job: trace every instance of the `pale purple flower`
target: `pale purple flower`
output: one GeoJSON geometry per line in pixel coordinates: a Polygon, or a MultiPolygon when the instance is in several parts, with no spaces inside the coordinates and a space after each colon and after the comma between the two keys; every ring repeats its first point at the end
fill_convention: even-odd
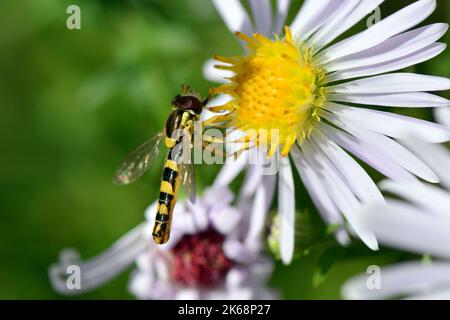
{"type": "MultiPolygon", "coordinates": [[[[321,104],[318,110],[321,121],[311,120],[311,134],[303,141],[292,145],[288,157],[274,156],[274,160],[279,162],[278,184],[276,175],[263,175],[261,166],[247,164],[252,150],[243,153],[240,160],[235,163],[226,163],[215,185],[226,186],[243,170],[247,170],[244,191],[249,198],[253,196],[254,202],[250,212],[252,221],[249,233],[256,239],[261,232],[276,189],[278,193],[280,223],[280,250],[282,261],[287,264],[292,260],[294,249],[295,188],[290,158],[325,222],[342,226],[335,236],[343,245],[350,241],[344,227],[346,221],[359,238],[370,248],[375,250],[379,247],[374,232],[360,223],[359,208],[367,202],[385,203],[384,198],[373,180],[349,153],[364,161],[379,172],[396,182],[417,185],[420,179],[434,183],[440,182],[438,178],[426,163],[414,154],[410,145],[401,140],[408,135],[414,135],[429,143],[440,143],[450,140],[450,132],[441,125],[388,112],[375,110],[368,106],[422,108],[444,108],[450,105],[449,100],[424,92],[450,89],[450,80],[446,78],[407,73],[389,73],[432,59],[445,50],[446,44],[437,42],[446,32],[449,26],[443,22],[415,28],[434,12],[437,5],[435,0],[424,0],[418,1],[385,18],[370,28],[342,41],[334,41],[341,35],[362,20],[384,1],[380,0],[307,0],[290,24],[286,22],[291,0],[278,0],[274,9],[269,0],[249,1],[251,12],[247,12],[239,0],[212,0],[214,4],[230,31],[247,34],[253,42],[251,35],[256,32],[268,37],[281,32],[284,25],[289,25],[294,40],[308,48],[315,66],[325,73],[321,104]]],[[[221,69],[214,68],[216,62],[210,61],[205,66],[204,74],[209,80],[230,83],[234,74],[233,57],[229,65],[221,58],[221,69]]],[[[239,135],[239,127],[234,127],[235,132],[239,135]]],[[[281,37],[271,41],[282,41],[281,37]]]]}
{"type": "Polygon", "coordinates": [[[146,211],[147,222],[143,223],[131,231],[109,249],[100,255],[83,263],[75,252],[67,250],[62,253],[60,262],[50,268],[50,279],[55,290],[63,294],[77,294],[97,288],[136,262],[137,268],[133,271],[129,285],[130,292],[140,299],[271,299],[277,297],[277,292],[267,287],[267,282],[272,273],[273,262],[262,253],[262,245],[246,246],[245,239],[249,221],[241,211],[245,206],[244,202],[239,203],[240,208],[233,206],[234,194],[226,188],[214,188],[206,190],[204,197],[197,199],[195,205],[185,201],[180,201],[175,208],[171,239],[166,245],[155,245],[151,236],[156,208],[156,203],[152,204],[146,211]],[[67,268],[71,265],[79,266],[81,273],[81,287],[78,291],[66,286],[67,268]]]}

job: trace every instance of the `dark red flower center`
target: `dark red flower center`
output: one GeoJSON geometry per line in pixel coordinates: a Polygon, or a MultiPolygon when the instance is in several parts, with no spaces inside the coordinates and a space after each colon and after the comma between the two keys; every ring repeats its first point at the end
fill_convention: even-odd
{"type": "Polygon", "coordinates": [[[194,235],[185,235],[172,250],[174,261],[173,259],[172,277],[174,280],[188,286],[214,286],[223,280],[224,276],[231,267],[233,263],[224,254],[222,247],[225,237],[214,230],[210,229],[194,235]]]}

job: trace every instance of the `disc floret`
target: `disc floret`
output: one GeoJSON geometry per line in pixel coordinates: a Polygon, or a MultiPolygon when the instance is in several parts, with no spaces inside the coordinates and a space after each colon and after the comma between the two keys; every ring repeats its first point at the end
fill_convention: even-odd
{"type": "Polygon", "coordinates": [[[289,28],[285,27],[285,38],[276,37],[272,40],[260,34],[255,34],[251,37],[237,32],[237,36],[247,43],[248,55],[229,58],[216,56],[215,59],[225,64],[220,64],[215,67],[234,72],[234,76],[229,78],[230,82],[211,90],[212,94],[228,94],[233,98],[230,102],[216,109],[228,112],[227,127],[238,129],[247,133],[247,145],[253,141],[256,145],[268,147],[268,155],[272,156],[281,145],[281,155],[286,156],[293,145],[309,137],[315,121],[320,121],[319,111],[325,100],[321,85],[324,81],[324,70],[315,66],[311,49],[304,43],[296,43],[289,28]]]}

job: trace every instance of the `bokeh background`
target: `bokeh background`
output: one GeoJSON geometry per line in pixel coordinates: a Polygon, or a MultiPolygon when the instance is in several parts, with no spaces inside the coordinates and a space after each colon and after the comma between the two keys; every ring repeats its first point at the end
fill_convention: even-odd
{"type": "MultiPolygon", "coordinates": [[[[181,83],[190,84],[205,94],[212,84],[202,78],[202,63],[214,54],[231,55],[240,52],[240,47],[225,27],[209,0],[1,0],[0,5],[0,133],[1,144],[0,167],[0,299],[65,299],[51,290],[47,275],[48,266],[57,260],[59,251],[66,247],[76,247],[85,259],[99,253],[142,220],[144,210],[158,192],[160,168],[157,164],[143,179],[126,188],[112,185],[112,176],[117,166],[130,150],[162,127],[170,109],[168,102],[178,91],[181,83]],[[81,7],[82,30],[66,29],[66,9],[72,3],[81,7]]],[[[408,254],[386,249],[373,254],[357,241],[348,249],[344,250],[332,245],[323,257],[324,250],[313,250],[287,267],[278,262],[270,285],[279,289],[284,299],[338,299],[341,283],[350,276],[365,271],[370,264],[383,264],[410,258],[408,254]],[[321,267],[324,275],[320,285],[314,282],[321,267]]],[[[127,291],[129,270],[108,284],[90,293],[70,299],[133,299],[127,291]]],[[[441,56],[410,70],[421,73],[450,76],[450,53],[446,50],[441,56]]],[[[212,182],[219,166],[198,167],[197,177],[200,190],[212,182]]],[[[426,22],[448,22],[450,17],[450,1],[438,0],[438,11],[426,22]]],[[[381,7],[383,17],[412,2],[407,0],[388,0],[381,7]]],[[[313,215],[317,214],[303,188],[297,188],[297,203],[313,215]]],[[[430,119],[431,113],[416,110],[414,115],[430,119]]],[[[302,2],[293,0],[291,16],[302,2]]],[[[363,23],[349,33],[365,27],[363,23]]],[[[441,41],[448,42],[448,35],[441,41]]]]}

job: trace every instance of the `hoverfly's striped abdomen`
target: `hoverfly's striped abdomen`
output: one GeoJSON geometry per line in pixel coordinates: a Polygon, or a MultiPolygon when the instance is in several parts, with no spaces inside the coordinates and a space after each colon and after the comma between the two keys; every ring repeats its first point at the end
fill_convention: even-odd
{"type": "Polygon", "coordinates": [[[153,237],[155,242],[159,244],[164,244],[170,239],[170,229],[173,211],[176,201],[176,196],[178,192],[179,184],[178,166],[174,160],[168,159],[166,162],[164,169],[161,183],[156,216],[153,231],[153,237]]]}
{"type": "Polygon", "coordinates": [[[177,161],[179,156],[174,150],[181,141],[171,136],[178,129],[183,129],[185,123],[188,117],[185,112],[177,110],[171,114],[166,124],[166,135],[165,142],[166,146],[169,150],[162,177],[156,217],[153,232],[153,239],[158,244],[162,244],[167,243],[170,237],[170,231],[173,209],[176,202],[180,181],[178,166],[177,161]]]}

